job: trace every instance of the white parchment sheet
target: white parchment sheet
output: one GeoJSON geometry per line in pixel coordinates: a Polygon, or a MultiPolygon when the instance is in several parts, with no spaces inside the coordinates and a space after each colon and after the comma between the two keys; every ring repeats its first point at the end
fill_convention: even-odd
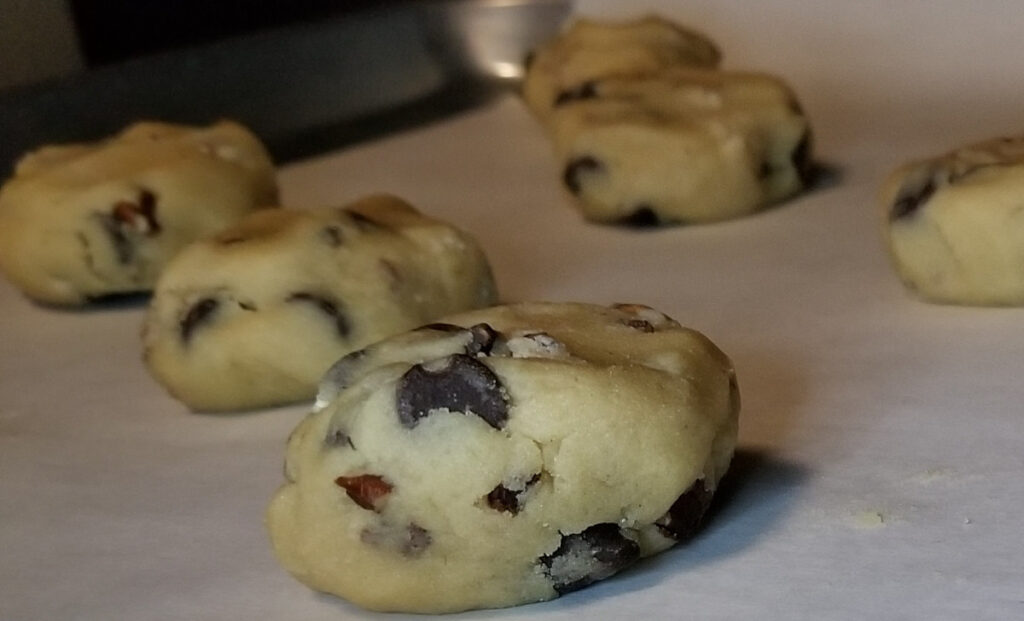
{"type": "MultiPolygon", "coordinates": [[[[587,224],[567,204],[548,142],[514,95],[456,118],[283,168],[283,199],[290,206],[337,205],[369,192],[388,191],[475,234],[489,253],[504,299],[646,303],[709,335],[736,363],[744,405],[735,467],[708,527],[692,542],[646,562],[609,581],[550,603],[461,615],[476,619],[1024,619],[1024,310],[943,307],[924,304],[902,290],[883,252],[875,194],[884,174],[906,158],[940,152],[966,142],[1024,130],[1024,8],[1018,1],[773,1],[579,2],[580,13],[623,17],[655,10],[705,30],[722,45],[727,68],[770,70],[792,82],[815,126],[819,157],[836,171],[828,184],[758,216],[707,226],[639,231],[587,224]]],[[[0,620],[180,620],[385,618],[305,589],[274,562],[262,522],[265,505],[281,481],[284,440],[306,406],[232,416],[191,415],[157,386],[140,364],[140,305],[77,313],[37,307],[0,281],[0,620]]]]}

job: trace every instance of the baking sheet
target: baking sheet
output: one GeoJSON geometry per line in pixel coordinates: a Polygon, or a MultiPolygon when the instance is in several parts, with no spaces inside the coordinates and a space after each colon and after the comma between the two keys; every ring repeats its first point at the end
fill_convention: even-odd
{"type": "MultiPolygon", "coordinates": [[[[904,158],[945,150],[959,143],[1023,129],[1019,3],[932,1],[829,3],[792,0],[617,3],[579,2],[581,13],[622,16],[655,9],[711,32],[726,51],[726,67],[772,69],[793,83],[816,127],[821,158],[837,170],[831,182],[782,206],[751,218],[699,227],[635,231],[586,224],[565,204],[552,155],[540,131],[513,95],[453,120],[289,166],[281,171],[284,201],[291,206],[338,204],[372,191],[388,190],[476,234],[489,253],[504,299],[647,303],[710,335],[735,361],[743,397],[739,453],[712,520],[697,539],[601,584],[551,602],[512,609],[466,613],[465,618],[538,619],[700,618],[705,619],[1024,619],[1024,425],[1023,310],[958,308],[923,304],[903,292],[883,254],[873,196],[883,175],[904,158]]],[[[262,522],[264,507],[281,480],[284,438],[305,412],[302,405],[236,416],[195,416],[164,394],[141,366],[138,333],[143,308],[129,304],[100,311],[71,312],[36,307],[0,283],[0,619],[296,619],[405,618],[367,613],[333,597],[316,595],[288,576],[273,560],[262,522]]]]}

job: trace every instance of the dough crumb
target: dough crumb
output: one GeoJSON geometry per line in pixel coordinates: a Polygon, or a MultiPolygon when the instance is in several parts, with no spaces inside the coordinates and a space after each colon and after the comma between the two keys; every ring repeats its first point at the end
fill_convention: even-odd
{"type": "Polygon", "coordinates": [[[885,527],[890,520],[884,513],[878,510],[868,510],[857,513],[852,516],[852,523],[855,528],[862,529],[876,529],[885,527]]]}

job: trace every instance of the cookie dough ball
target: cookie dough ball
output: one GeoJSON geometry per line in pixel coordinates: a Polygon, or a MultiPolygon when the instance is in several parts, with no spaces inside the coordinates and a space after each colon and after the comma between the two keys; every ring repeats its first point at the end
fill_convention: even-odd
{"type": "Polygon", "coordinates": [[[523,95],[527,104],[540,120],[545,121],[558,101],[579,91],[588,89],[590,81],[602,78],[647,75],[675,66],[686,66],[712,68],[718,65],[721,55],[714,43],[703,34],[655,16],[625,22],[602,22],[580,19],[560,36],[538,48],[531,56],[523,86],[523,95]]]}
{"type": "Polygon", "coordinates": [[[733,455],[740,398],[729,359],[707,339],[646,306],[626,305],[608,308],[581,304],[519,304],[458,315],[373,345],[338,361],[325,378],[314,410],[289,439],[285,469],[287,480],[269,506],[268,525],[277,557],[301,582],[375,610],[437,612],[507,606],[550,599],[610,576],[642,558],[665,550],[694,534],[733,455]]]}
{"type": "Polygon", "coordinates": [[[675,70],[654,78],[595,81],[589,90],[562,100],[553,117],[552,135],[562,167],[562,180],[586,218],[595,221],[644,225],[666,223],[699,223],[726,219],[748,214],[799,192],[809,180],[811,134],[809,124],[791,90],[780,79],[764,74],[692,70],[675,70]]]}
{"type": "Polygon", "coordinates": [[[145,359],[153,375],[174,396],[193,409],[211,411],[253,408],[312,398],[321,375],[338,358],[369,343],[425,323],[441,315],[494,304],[496,292],[486,257],[472,238],[449,225],[424,216],[403,201],[388,195],[365,198],[346,208],[264,210],[249,217],[215,237],[192,244],[173,260],[158,282],[143,329],[145,359]]]}
{"type": "Polygon", "coordinates": [[[895,266],[904,283],[924,299],[935,302],[971,305],[1024,305],[1024,221],[1021,216],[1024,200],[1024,136],[991,140],[956,150],[946,155],[909,164],[896,171],[883,187],[881,198],[883,208],[885,237],[895,266]]]}
{"type": "Polygon", "coordinates": [[[257,137],[234,122],[220,122],[202,129],[146,121],[130,127],[116,137],[97,144],[45,147],[24,157],[17,165],[14,176],[0,190],[0,268],[27,296],[41,302],[60,305],[81,305],[92,299],[115,294],[149,291],[167,261],[192,240],[216,232],[257,208],[277,204],[277,193],[273,164],[257,137]]]}

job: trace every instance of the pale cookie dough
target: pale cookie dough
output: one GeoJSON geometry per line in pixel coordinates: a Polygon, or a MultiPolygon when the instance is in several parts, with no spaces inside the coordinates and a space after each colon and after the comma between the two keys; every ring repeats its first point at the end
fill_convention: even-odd
{"type": "Polygon", "coordinates": [[[557,101],[573,93],[589,88],[589,82],[600,78],[648,75],[674,66],[686,66],[712,68],[718,65],[721,55],[714,43],[703,34],[655,16],[649,16],[641,19],[621,22],[602,22],[583,19],[576,22],[561,35],[538,48],[530,57],[523,86],[524,101],[542,122],[546,122],[557,101]]]}
{"type": "Polygon", "coordinates": [[[458,315],[373,345],[338,361],[324,378],[314,411],[294,431],[288,443],[284,485],[269,506],[268,527],[277,557],[301,582],[375,610],[435,613],[514,605],[550,599],[607,577],[694,534],[731,459],[736,441],[739,394],[730,360],[706,338],[649,307],[535,303],[499,307],[458,315]]]}
{"type": "Polygon", "coordinates": [[[676,69],[651,78],[596,80],[588,90],[563,99],[552,118],[552,135],[562,167],[562,180],[586,218],[596,221],[644,225],[709,222],[749,214],[797,193],[808,183],[811,164],[811,129],[792,91],[779,79],[765,74],[676,69]]]}
{"type": "Polygon", "coordinates": [[[1024,305],[1024,136],[991,140],[959,149],[942,156],[909,164],[893,173],[883,187],[881,195],[885,236],[892,259],[905,285],[926,300],[943,303],[974,305],[1024,305]]]}
{"type": "Polygon", "coordinates": [[[195,410],[215,411],[253,408],[312,398],[321,375],[340,357],[371,342],[423,324],[441,315],[494,304],[495,287],[485,255],[471,237],[447,224],[426,217],[398,198],[383,195],[366,198],[344,208],[265,210],[252,215],[213,238],[193,243],[169,264],[157,285],[143,329],[144,357],[153,375],[171,394],[195,410]]]}
{"type": "Polygon", "coordinates": [[[96,144],[44,147],[24,157],[0,191],[0,268],[27,296],[43,303],[76,306],[108,295],[149,291],[166,262],[192,240],[218,231],[257,208],[277,204],[277,192],[273,162],[257,138],[239,124],[224,121],[201,129],[146,121],[132,126],[113,138],[96,144]]]}

